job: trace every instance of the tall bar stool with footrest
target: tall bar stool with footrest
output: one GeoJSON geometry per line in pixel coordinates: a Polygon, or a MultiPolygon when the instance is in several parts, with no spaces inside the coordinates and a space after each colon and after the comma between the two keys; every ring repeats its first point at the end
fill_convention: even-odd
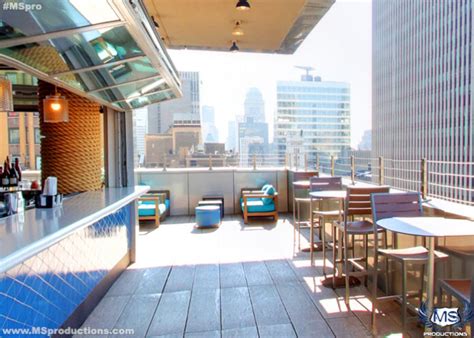
{"type": "MultiPolygon", "coordinates": [[[[407,319],[407,296],[416,296],[421,297],[423,293],[423,277],[421,280],[421,290],[413,294],[407,292],[407,269],[409,264],[414,265],[426,265],[428,261],[428,251],[424,246],[419,246],[407,248],[378,249],[378,241],[374,241],[374,264],[372,286],[372,328],[375,332],[376,326],[376,315],[377,303],[380,301],[387,301],[397,299],[401,300],[402,314],[402,326],[405,331],[407,319]],[[402,295],[394,295],[377,297],[378,258],[380,254],[387,259],[395,260],[401,264],[402,272],[402,295]]],[[[378,230],[377,221],[385,218],[402,217],[419,217],[423,216],[423,212],[420,193],[413,192],[395,194],[377,193],[371,195],[373,226],[374,235],[378,230]]],[[[448,255],[435,250],[435,257],[436,261],[448,259],[448,255]]],[[[388,271],[386,271],[386,278],[388,278],[388,271]]]]}
{"type": "MultiPolygon", "coordinates": [[[[311,199],[311,211],[310,246],[310,255],[311,265],[314,261],[314,252],[312,249],[314,246],[314,228],[320,228],[320,238],[322,242],[323,260],[323,272],[326,276],[326,242],[325,225],[327,221],[340,219],[341,215],[341,207],[339,204],[337,209],[334,209],[334,202],[330,201],[319,201],[317,210],[313,208],[313,199],[311,199]]],[[[311,192],[320,191],[342,190],[342,177],[312,177],[310,180],[310,188],[311,192]]]]}
{"type": "Polygon", "coordinates": [[[368,266],[368,260],[369,236],[373,236],[374,241],[378,241],[379,237],[379,233],[382,233],[384,246],[387,249],[387,238],[386,233],[383,229],[378,228],[376,233],[374,233],[374,226],[372,222],[371,194],[376,193],[389,193],[389,187],[362,187],[348,186],[344,215],[344,221],[337,224],[339,230],[343,235],[343,239],[342,243],[344,250],[343,258],[344,260],[345,282],[345,300],[347,305],[349,304],[350,290],[350,282],[351,278],[365,276],[365,286],[367,286],[368,266]],[[364,257],[354,257],[354,240],[356,235],[363,236],[364,250],[364,257]],[[349,259],[349,236],[352,236],[352,257],[349,259]],[[350,265],[356,269],[356,271],[350,271],[350,265]],[[364,267],[359,263],[364,261],[364,267]],[[361,218],[363,219],[356,219],[356,217],[361,218]]]}
{"type": "Polygon", "coordinates": [[[301,249],[301,226],[311,226],[309,214],[310,210],[310,199],[308,195],[310,188],[310,181],[311,177],[319,176],[317,172],[295,172],[293,175],[293,183],[292,187],[293,191],[293,218],[294,236],[293,247],[295,247],[296,241],[296,237],[298,236],[297,245],[299,252],[301,249]],[[303,206],[306,206],[308,210],[308,216],[306,219],[306,221],[302,220],[302,214],[301,210],[303,206]]]}

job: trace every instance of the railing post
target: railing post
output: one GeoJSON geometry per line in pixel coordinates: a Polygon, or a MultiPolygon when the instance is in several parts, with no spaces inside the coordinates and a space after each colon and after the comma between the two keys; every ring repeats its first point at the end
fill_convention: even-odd
{"type": "Polygon", "coordinates": [[[331,155],[330,162],[331,160],[331,176],[333,176],[334,178],[335,174],[335,159],[334,155],[331,155]]]}
{"type": "Polygon", "coordinates": [[[320,163],[319,154],[316,154],[316,171],[318,172],[318,176],[320,172],[320,163]]]}
{"type": "Polygon", "coordinates": [[[167,171],[167,153],[165,152],[163,156],[163,171],[167,171]]]}
{"type": "Polygon", "coordinates": [[[257,169],[256,160],[256,156],[254,153],[253,158],[253,170],[256,170],[257,169]]]}
{"type": "Polygon", "coordinates": [[[304,171],[307,172],[308,170],[308,164],[307,153],[305,153],[304,156],[304,171]]]}
{"type": "Polygon", "coordinates": [[[380,156],[379,159],[379,185],[384,185],[384,160],[382,156],[380,156]]]}
{"type": "Polygon", "coordinates": [[[212,155],[209,155],[208,162],[209,160],[209,170],[213,170],[212,165],[212,155]]]}
{"type": "Polygon", "coordinates": [[[355,156],[352,155],[350,159],[351,159],[351,176],[352,184],[356,183],[355,182],[355,156]]]}
{"type": "Polygon", "coordinates": [[[428,194],[427,173],[427,162],[425,158],[422,158],[421,161],[421,190],[422,198],[425,200],[428,194]]]}
{"type": "Polygon", "coordinates": [[[295,171],[299,170],[298,169],[299,162],[298,159],[298,155],[296,152],[294,155],[294,161],[295,171]]]}

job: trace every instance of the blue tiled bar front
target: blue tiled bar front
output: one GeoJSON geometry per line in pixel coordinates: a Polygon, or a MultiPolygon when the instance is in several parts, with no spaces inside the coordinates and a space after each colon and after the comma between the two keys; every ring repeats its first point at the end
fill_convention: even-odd
{"type": "Polygon", "coordinates": [[[147,191],[147,187],[107,189],[103,191],[83,193],[64,202],[63,207],[52,209],[38,209],[26,211],[23,215],[16,215],[0,220],[0,336],[6,333],[5,329],[14,328],[30,329],[35,328],[57,329],[63,326],[77,310],[119,264],[128,264],[135,228],[135,205],[134,200],[147,191]]]}

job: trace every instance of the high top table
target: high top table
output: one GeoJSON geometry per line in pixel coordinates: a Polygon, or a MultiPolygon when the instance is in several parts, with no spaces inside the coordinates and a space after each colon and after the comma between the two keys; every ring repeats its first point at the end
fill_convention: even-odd
{"type": "Polygon", "coordinates": [[[435,238],[438,237],[473,236],[474,236],[474,221],[455,219],[450,219],[438,217],[394,217],[377,221],[377,225],[391,232],[424,237],[428,239],[428,251],[429,249],[427,276],[427,310],[430,314],[433,308],[434,286],[434,260],[435,238]]]}

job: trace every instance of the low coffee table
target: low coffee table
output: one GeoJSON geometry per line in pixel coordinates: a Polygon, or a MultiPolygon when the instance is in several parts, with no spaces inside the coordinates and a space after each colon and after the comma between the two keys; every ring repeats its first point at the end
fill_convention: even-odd
{"type": "Polygon", "coordinates": [[[224,196],[220,194],[207,194],[209,195],[205,195],[202,197],[202,201],[213,200],[220,200],[221,202],[221,218],[225,217],[224,216],[224,196]]]}
{"type": "Polygon", "coordinates": [[[220,218],[223,219],[224,212],[222,200],[216,199],[209,199],[207,200],[202,200],[198,202],[198,206],[218,206],[220,210],[220,218]]]}

